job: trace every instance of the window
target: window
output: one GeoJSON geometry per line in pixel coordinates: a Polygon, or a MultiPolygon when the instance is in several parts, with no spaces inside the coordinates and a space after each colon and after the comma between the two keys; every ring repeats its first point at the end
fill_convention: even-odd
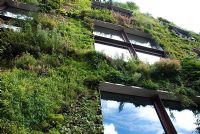
{"type": "Polygon", "coordinates": [[[16,32],[18,32],[22,29],[21,28],[16,26],[5,24],[0,24],[0,30],[1,28],[6,29],[11,29],[16,32]]]}
{"type": "Polygon", "coordinates": [[[172,30],[170,31],[180,36],[181,38],[192,41],[193,41],[197,40],[193,37],[192,36],[189,32],[179,28],[171,25],[169,23],[168,26],[169,30],[172,30]]]}
{"type": "Polygon", "coordinates": [[[23,3],[17,3],[13,1],[4,1],[6,2],[2,2],[0,13],[0,19],[2,19],[3,20],[1,24],[0,25],[0,29],[10,29],[16,32],[19,32],[21,30],[21,26],[25,23],[22,23],[26,20],[31,19],[31,20],[34,18],[30,17],[30,12],[28,11],[31,11],[31,15],[32,13],[38,10],[38,6],[37,8],[36,6],[23,3]]]}
{"type": "Polygon", "coordinates": [[[122,36],[119,31],[116,31],[111,29],[99,27],[95,27],[95,31],[93,33],[94,35],[101,36],[107,38],[114,39],[115,40],[124,41],[123,37],[122,36]]]}
{"type": "Polygon", "coordinates": [[[200,111],[199,111],[195,109],[191,110],[192,109],[182,107],[180,103],[169,102],[169,101],[164,103],[165,107],[165,109],[167,112],[172,122],[178,133],[189,134],[196,134],[200,133],[200,131],[198,131],[196,130],[200,128],[200,126],[198,126],[199,121],[200,117],[200,111]],[[169,107],[169,106],[177,104],[176,105],[175,107],[169,107]]]}
{"type": "Polygon", "coordinates": [[[153,48],[151,41],[145,38],[143,38],[139,36],[132,35],[128,34],[129,39],[132,44],[139,45],[146,47],[153,48]]]}
{"type": "Polygon", "coordinates": [[[117,59],[117,58],[121,58],[125,60],[126,61],[128,61],[131,57],[131,55],[128,49],[117,47],[112,46],[98,43],[95,43],[95,50],[100,52],[104,53],[112,58],[117,59]]]}
{"type": "Polygon", "coordinates": [[[127,61],[132,57],[130,56],[135,56],[141,61],[146,63],[153,64],[158,61],[163,57],[165,57],[164,50],[151,39],[149,34],[141,32],[137,30],[129,28],[124,28],[121,26],[96,20],[95,23],[94,32],[93,32],[95,39],[95,48],[96,50],[104,53],[109,56],[113,58],[120,57],[124,57],[124,60],[127,61]]]}
{"type": "Polygon", "coordinates": [[[28,17],[28,12],[26,12],[22,10],[15,8],[8,7],[8,9],[7,7],[4,11],[0,12],[0,15],[3,17],[15,19],[25,20],[29,19],[32,19],[32,17],[28,17]]]}
{"type": "Polygon", "coordinates": [[[152,64],[153,64],[158,61],[160,61],[161,57],[157,56],[144,53],[140,52],[136,52],[137,55],[139,59],[140,60],[145,63],[152,64]]]}
{"type": "Polygon", "coordinates": [[[172,95],[167,92],[163,91],[150,90],[132,86],[125,86],[120,84],[116,84],[105,82],[106,83],[101,83],[99,88],[101,93],[101,103],[103,119],[104,130],[104,134],[107,134],[107,132],[113,132],[113,134],[139,134],[137,133],[146,134],[156,134],[154,133],[162,134],[166,133],[167,134],[177,134],[175,133],[184,134],[190,134],[194,133],[195,134],[200,133],[200,109],[199,111],[200,103],[200,97],[195,97],[194,101],[199,107],[183,107],[180,105],[180,101],[178,97],[172,95]]]}
{"type": "Polygon", "coordinates": [[[120,134],[140,134],[138,133],[145,134],[153,134],[157,133],[162,134],[164,133],[164,130],[158,117],[151,101],[146,99],[147,100],[139,99],[132,97],[136,100],[134,100],[130,102],[117,102],[119,101],[101,99],[101,103],[103,119],[104,131],[105,134],[109,132],[111,134],[115,133],[120,134]],[[138,102],[141,102],[144,101],[143,104],[138,104],[138,102]]]}

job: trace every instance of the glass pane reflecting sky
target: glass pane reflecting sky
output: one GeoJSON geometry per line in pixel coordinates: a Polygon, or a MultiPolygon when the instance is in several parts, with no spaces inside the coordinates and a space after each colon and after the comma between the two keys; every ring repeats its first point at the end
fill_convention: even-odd
{"type": "Polygon", "coordinates": [[[99,27],[95,27],[95,32],[94,30],[93,34],[96,35],[108,38],[121,41],[124,41],[122,35],[121,36],[120,32],[113,30],[99,27]]]}
{"type": "Polygon", "coordinates": [[[8,29],[6,28],[11,29],[14,31],[18,32],[22,29],[19,27],[18,27],[11,25],[4,24],[0,24],[0,28],[4,28],[8,29]]]}
{"type": "Polygon", "coordinates": [[[136,52],[137,55],[139,59],[140,60],[145,63],[154,64],[155,62],[160,61],[161,58],[158,56],[147,54],[139,52],[136,52]]]}
{"type": "Polygon", "coordinates": [[[103,116],[104,134],[162,134],[165,132],[164,131],[158,117],[154,108],[150,105],[136,107],[134,104],[130,103],[124,103],[123,110],[119,111],[120,102],[115,101],[105,100],[102,99],[101,102],[102,112],[103,116]]]}
{"type": "Polygon", "coordinates": [[[0,13],[1,14],[7,17],[19,19],[23,20],[32,19],[34,18],[30,17],[27,16],[28,14],[29,13],[22,10],[14,8],[7,8],[6,10],[0,13]]]}
{"type": "Polygon", "coordinates": [[[174,126],[178,133],[179,134],[200,134],[196,131],[197,125],[197,119],[200,119],[200,114],[196,115],[190,110],[186,109],[181,111],[175,110],[171,110],[168,108],[166,108],[166,110],[174,126]]]}
{"type": "Polygon", "coordinates": [[[151,43],[149,39],[148,41],[148,39],[137,36],[132,35],[128,34],[129,39],[132,44],[140,45],[141,46],[152,48],[152,44],[151,43]]]}
{"type": "Polygon", "coordinates": [[[95,43],[95,50],[101,52],[105,53],[107,55],[112,58],[119,58],[124,57],[122,58],[126,61],[131,58],[131,54],[130,54],[129,50],[125,49],[112,46],[110,46],[98,43],[95,43]]]}

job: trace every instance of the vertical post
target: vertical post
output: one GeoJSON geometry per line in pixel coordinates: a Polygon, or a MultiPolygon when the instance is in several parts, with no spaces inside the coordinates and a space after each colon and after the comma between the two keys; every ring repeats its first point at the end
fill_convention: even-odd
{"type": "Polygon", "coordinates": [[[177,134],[177,133],[167,113],[165,109],[163,104],[158,95],[156,95],[156,96],[152,98],[153,103],[159,118],[161,122],[161,125],[162,123],[164,129],[167,134],[177,134]]]}
{"type": "Polygon", "coordinates": [[[124,29],[123,27],[122,34],[122,35],[126,42],[128,42],[131,46],[130,47],[132,52],[131,52],[136,59],[138,59],[135,48],[134,48],[129,39],[127,34],[124,29]]]}

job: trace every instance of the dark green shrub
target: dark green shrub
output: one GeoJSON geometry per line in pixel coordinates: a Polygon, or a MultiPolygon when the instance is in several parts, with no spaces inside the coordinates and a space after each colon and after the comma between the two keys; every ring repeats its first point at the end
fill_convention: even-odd
{"type": "Polygon", "coordinates": [[[134,84],[134,86],[138,85],[140,78],[141,80],[142,74],[135,72],[137,73],[132,74],[128,74],[128,73],[127,71],[124,75],[124,84],[127,85],[133,86],[134,84]]]}
{"type": "Polygon", "coordinates": [[[182,65],[182,76],[184,80],[186,86],[191,87],[195,90],[200,93],[200,80],[199,82],[200,78],[200,60],[195,59],[191,59],[188,58],[184,59],[183,59],[181,63],[182,65]]]}
{"type": "Polygon", "coordinates": [[[87,53],[86,52],[85,57],[86,59],[89,64],[92,68],[97,69],[100,67],[101,63],[106,61],[106,56],[102,53],[94,51],[92,51],[87,53]]]}
{"type": "Polygon", "coordinates": [[[106,81],[114,83],[119,83],[124,84],[126,82],[124,78],[124,75],[120,72],[116,70],[111,70],[111,72],[110,70],[104,78],[105,80],[106,81]]]}
{"type": "Polygon", "coordinates": [[[142,87],[149,89],[159,90],[159,85],[151,80],[143,80],[139,85],[142,87]]]}
{"type": "Polygon", "coordinates": [[[90,89],[94,89],[98,90],[99,86],[99,85],[102,80],[100,77],[92,75],[93,76],[86,77],[84,80],[84,85],[88,87],[90,89]]]}
{"type": "Polygon", "coordinates": [[[200,76],[200,60],[196,59],[192,59],[187,58],[183,59],[181,63],[182,67],[182,71],[185,79],[189,81],[199,80],[200,76]]]}

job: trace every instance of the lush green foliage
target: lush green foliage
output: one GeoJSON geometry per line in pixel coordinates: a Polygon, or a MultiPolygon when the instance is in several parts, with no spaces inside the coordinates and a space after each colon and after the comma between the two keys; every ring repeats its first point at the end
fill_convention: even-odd
{"type": "Polygon", "coordinates": [[[122,3],[118,2],[114,2],[113,5],[123,8],[134,11],[139,10],[139,7],[133,2],[122,3]]]}
{"type": "MultiPolygon", "coordinates": [[[[165,90],[173,93],[182,95],[183,101],[185,104],[192,103],[189,98],[200,93],[200,60],[196,59],[195,55],[192,51],[194,47],[199,47],[200,36],[192,33],[198,42],[187,41],[170,32],[166,26],[160,24],[160,22],[147,14],[142,14],[138,11],[134,13],[134,18],[126,18],[107,10],[92,10],[90,7],[92,1],[86,0],[68,0],[64,1],[60,0],[54,1],[49,1],[49,9],[57,9],[55,10],[50,10],[51,14],[47,13],[38,13],[33,22],[27,22],[21,32],[15,32],[3,29],[0,33],[0,129],[2,133],[97,133],[101,133],[102,129],[102,122],[99,101],[98,84],[102,81],[106,81],[128,85],[137,86],[155,90],[165,90]],[[155,40],[163,46],[167,54],[174,59],[163,60],[152,65],[145,64],[135,59],[125,62],[121,59],[117,59],[113,60],[101,53],[95,52],[93,45],[94,41],[92,33],[93,25],[93,19],[99,19],[105,21],[124,25],[128,27],[133,27],[151,33],[155,40]]],[[[31,1],[25,0],[20,1],[38,4],[43,4],[42,1],[36,0],[31,1]]],[[[118,2],[118,6],[123,6],[124,8],[135,9],[134,5],[120,5],[118,2]]]]}

